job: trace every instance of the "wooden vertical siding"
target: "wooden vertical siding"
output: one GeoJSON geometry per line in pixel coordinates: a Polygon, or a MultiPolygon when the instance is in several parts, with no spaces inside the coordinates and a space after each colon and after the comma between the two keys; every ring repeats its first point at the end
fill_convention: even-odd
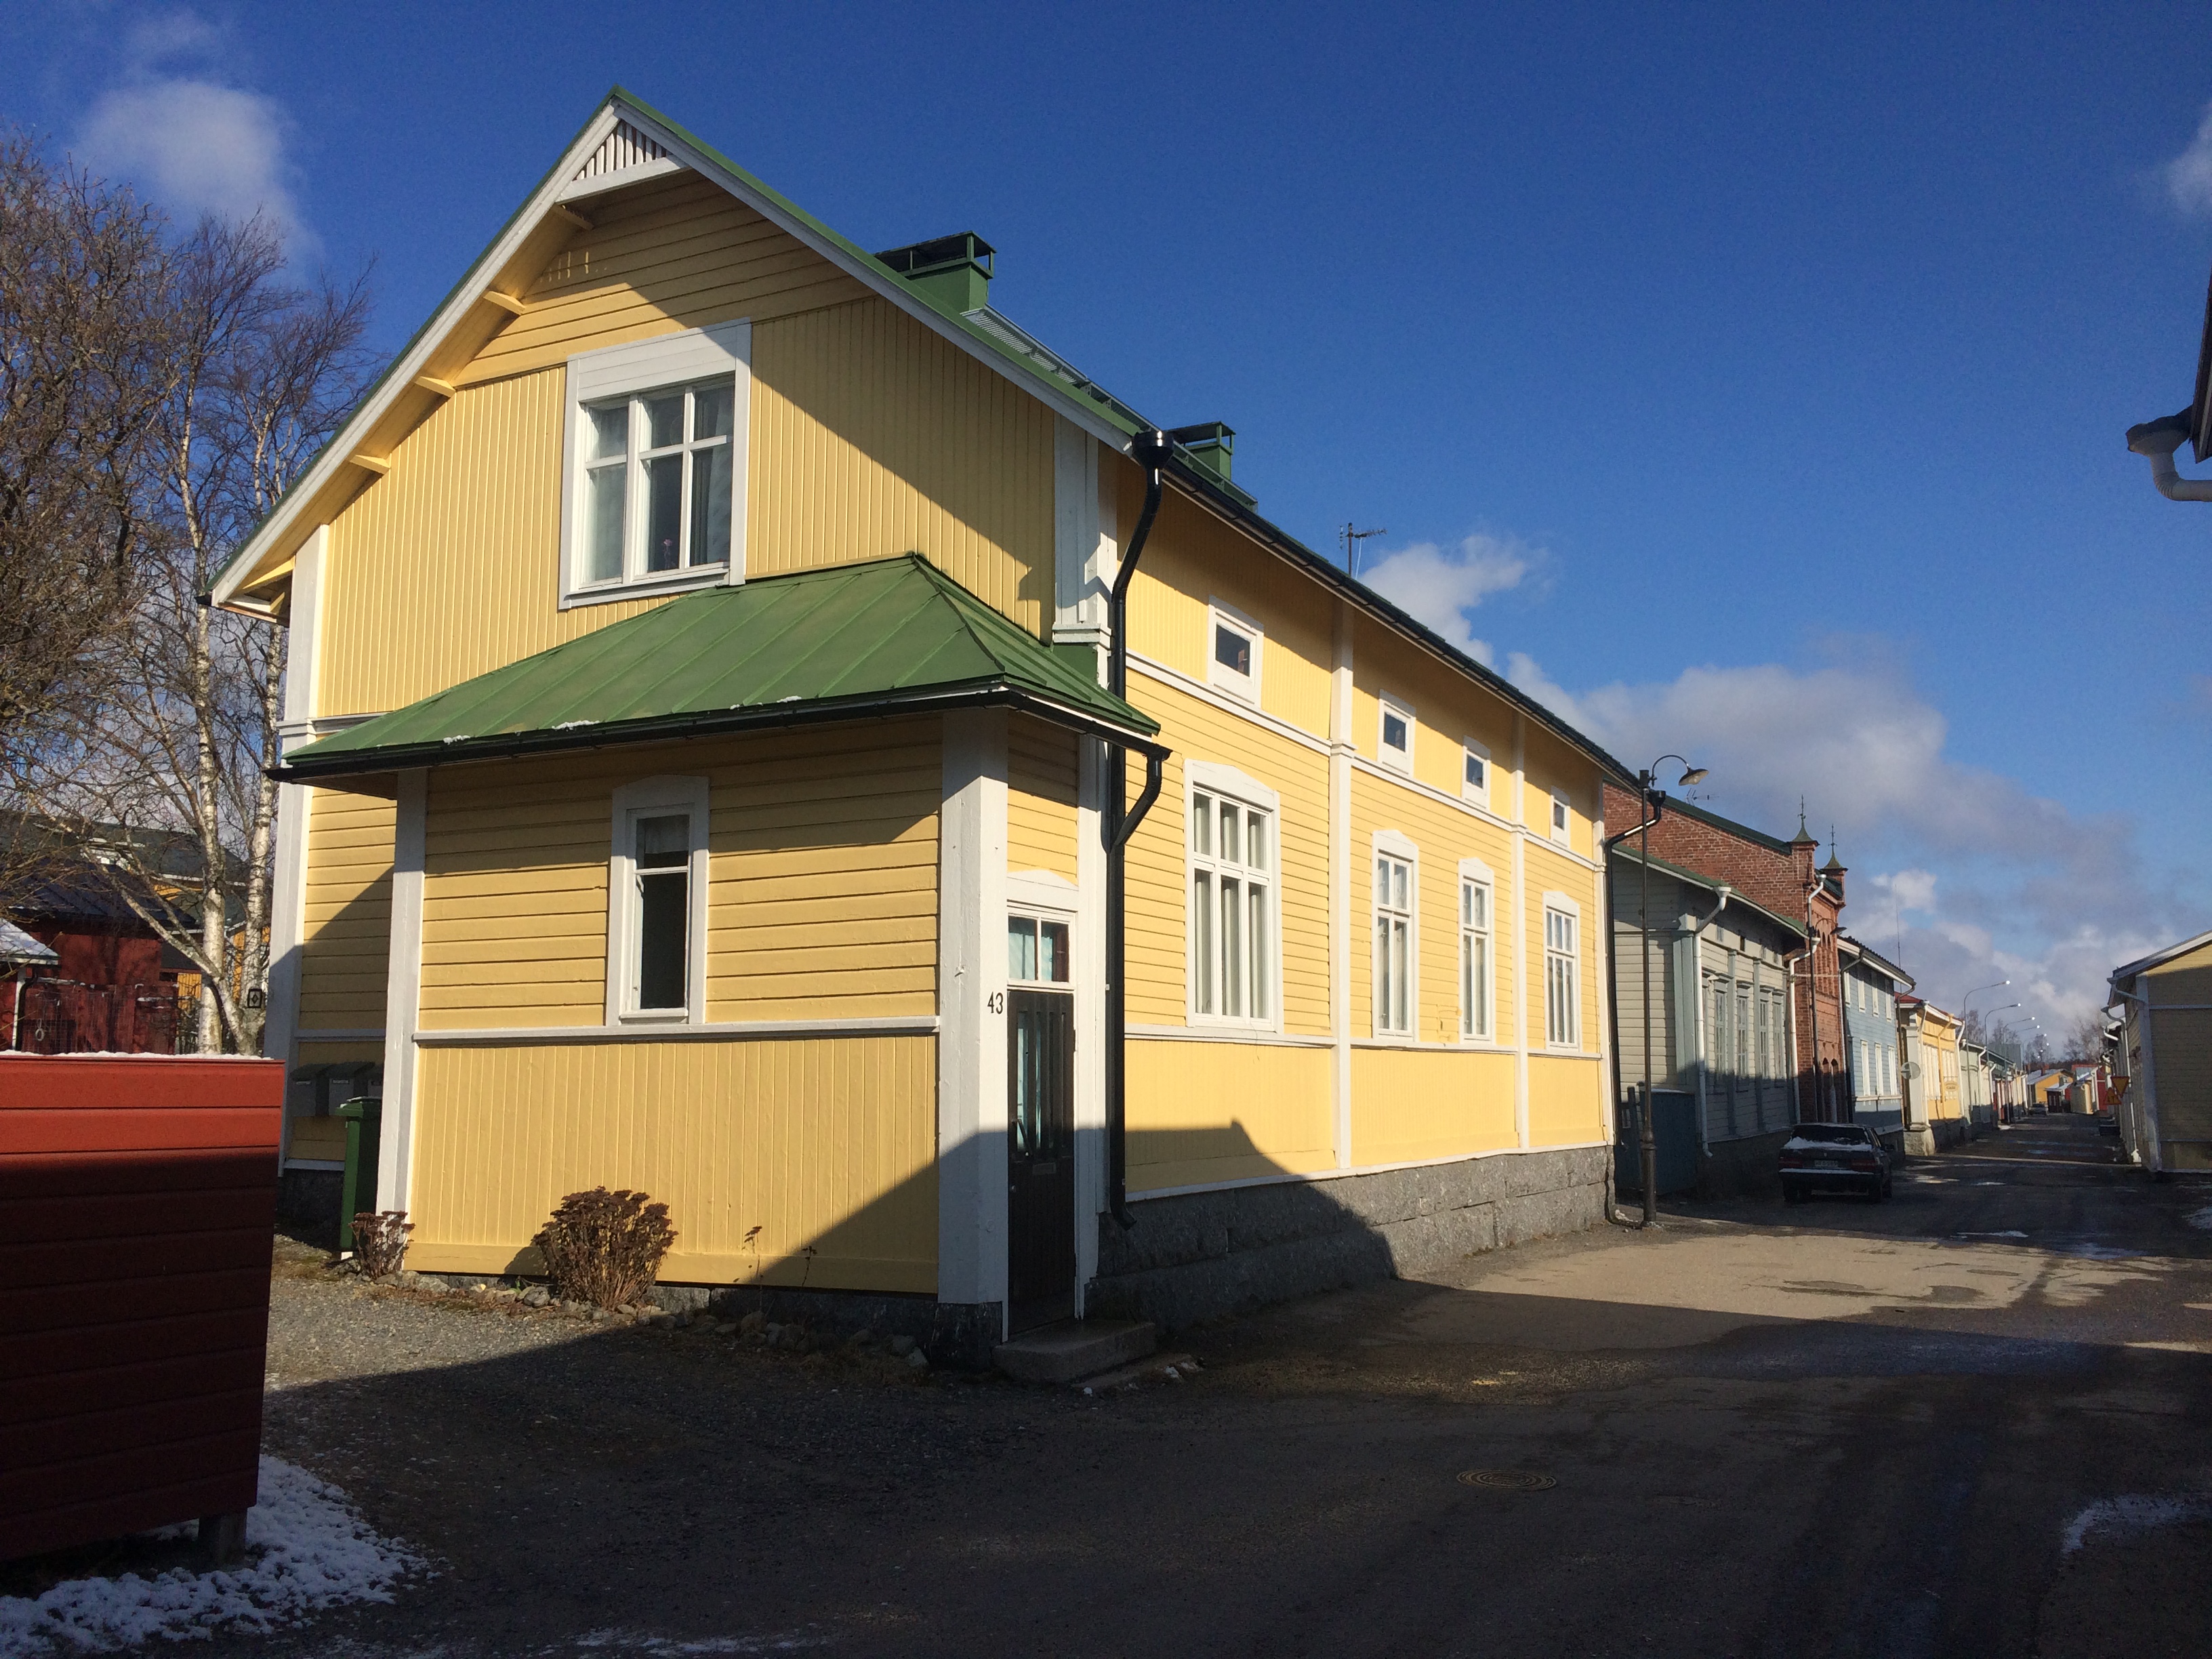
{"type": "MultiPolygon", "coordinates": [[[[1239,533],[1178,495],[1169,494],[1128,598],[1131,650],[1206,684],[1212,655],[1211,605],[1218,600],[1262,628],[1259,705],[1262,712],[1324,741],[1328,734],[1328,702],[1333,660],[1333,601],[1312,582],[1279,580],[1283,567],[1255,553],[1239,533]]],[[[1133,503],[1126,508],[1121,524],[1133,524],[1138,507],[1133,503]]]]}
{"type": "Polygon", "coordinates": [[[324,717],[388,711],[643,611],[653,601],[627,601],[559,610],[559,506],[563,371],[556,368],[460,392],[394,449],[391,472],[368,489],[335,521],[325,576],[326,618],[316,701],[324,717]]]}
{"type": "Polygon", "coordinates": [[[1324,1036],[1328,1030],[1328,807],[1327,755],[1206,702],[1139,669],[1130,676],[1130,700],[1163,722],[1161,739],[1175,750],[1166,769],[1160,799],[1130,844],[1127,863],[1129,1017],[1132,1022],[1181,1025],[1187,1022],[1186,760],[1203,760],[1231,766],[1279,793],[1278,836],[1281,908],[1282,1004],[1286,1032],[1324,1036]]]}
{"type": "Polygon", "coordinates": [[[1132,1193],[1330,1170],[1335,1167],[1330,1052],[1325,1048],[1142,1039],[1129,1043],[1127,1095],[1128,1182],[1132,1193]]]}
{"type": "Polygon", "coordinates": [[[1041,402],[880,298],[871,298],[754,325],[747,571],[756,576],[918,551],[984,601],[1041,636],[1053,597],[1054,416],[1041,402]]]}
{"type": "Polygon", "coordinates": [[[269,1060],[0,1056],[0,1559],[73,1546],[251,1507],[256,1495],[283,1066],[269,1060]]]}
{"type": "Polygon", "coordinates": [[[333,787],[313,787],[304,793],[308,805],[299,1024],[301,1030],[380,1030],[385,1024],[395,806],[390,795],[356,793],[333,787]]]}
{"type": "Polygon", "coordinates": [[[931,1014],[935,1007],[937,812],[942,778],[934,726],[909,721],[596,751],[586,756],[445,769],[433,774],[427,830],[422,1023],[426,1030],[599,1025],[604,1018],[612,791],[624,783],[665,774],[706,776],[710,801],[707,1016],[717,1021],[931,1014]]]}
{"type": "Polygon", "coordinates": [[[489,1273],[538,1271],[531,1240],[565,1193],[600,1185],[642,1190],[668,1205],[679,1237],[661,1273],[668,1280],[925,1293],[936,1290],[935,1037],[925,1036],[678,1042],[631,1041],[536,1046],[425,1047],[418,1067],[411,1267],[430,1271],[489,1273]]]}
{"type": "Polygon", "coordinates": [[[592,228],[574,237],[523,295],[528,309],[501,331],[456,379],[465,385],[561,365],[577,352],[749,317],[756,322],[861,297],[862,285],[714,185],[694,175],[677,175],[599,198],[591,204],[592,228]]]}
{"type": "Polygon", "coordinates": [[[392,449],[390,472],[366,489],[334,520],[318,714],[328,716],[387,711],[665,602],[665,597],[559,608],[560,496],[566,360],[571,354],[744,317],[752,319],[753,388],[747,430],[747,574],[763,575],[918,551],[1030,631],[1041,633],[1053,574],[1053,416],[1044,406],[702,181],[682,179],[635,187],[594,206],[597,224],[562,252],[529,295],[530,307],[456,377],[459,391],[392,449]]]}
{"type": "Polygon", "coordinates": [[[1559,1055],[1533,1054],[1529,1060],[1529,1145],[1534,1149],[1596,1144],[1605,1139],[1601,1068],[1588,1059],[1559,1055]]]}
{"type": "Polygon", "coordinates": [[[1353,1097],[1352,1161],[1355,1167],[1460,1157],[1516,1146],[1515,1057],[1511,1053],[1474,1049],[1362,1048],[1352,1052],[1353,1097]]]}
{"type": "Polygon", "coordinates": [[[1413,841],[1418,851],[1419,895],[1415,1036],[1422,1042],[1459,1042],[1459,861],[1480,858],[1493,873],[1492,1042],[1510,1046],[1516,1041],[1512,1028],[1514,986],[1511,840],[1508,832],[1466,811],[1360,770],[1353,774],[1352,797],[1352,957],[1350,963],[1352,1036],[1373,1036],[1374,836],[1390,830],[1413,841]]]}
{"type": "Polygon", "coordinates": [[[1035,720],[1015,718],[1008,723],[1008,871],[1044,871],[1073,883],[1078,881],[1077,814],[1078,764],[1075,734],[1035,720]]]}

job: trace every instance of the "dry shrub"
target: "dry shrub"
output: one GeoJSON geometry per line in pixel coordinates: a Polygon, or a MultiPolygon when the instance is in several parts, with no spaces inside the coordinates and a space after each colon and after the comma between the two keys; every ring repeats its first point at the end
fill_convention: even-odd
{"type": "Polygon", "coordinates": [[[654,1281],[659,1264],[677,1237],[665,1204],[650,1201],[646,1193],[601,1188],[568,1194],[532,1242],[540,1251],[553,1286],[560,1297],[611,1308],[638,1301],[654,1281]]]}
{"type": "Polygon", "coordinates": [[[362,1274],[373,1278],[399,1271],[412,1229],[404,1211],[362,1212],[356,1214],[353,1224],[355,1259],[362,1274]]]}

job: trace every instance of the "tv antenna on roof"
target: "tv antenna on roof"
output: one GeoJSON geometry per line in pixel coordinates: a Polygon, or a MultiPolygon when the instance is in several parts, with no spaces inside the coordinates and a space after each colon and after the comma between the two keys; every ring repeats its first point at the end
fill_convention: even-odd
{"type": "Polygon", "coordinates": [[[1357,529],[1352,521],[1347,521],[1339,532],[1340,544],[1344,547],[1346,564],[1348,574],[1357,576],[1360,550],[1359,544],[1367,538],[1387,533],[1387,528],[1357,529]]]}

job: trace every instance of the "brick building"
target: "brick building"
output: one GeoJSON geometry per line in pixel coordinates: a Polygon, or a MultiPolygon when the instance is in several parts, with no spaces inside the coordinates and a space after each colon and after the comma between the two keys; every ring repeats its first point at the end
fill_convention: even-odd
{"type": "MultiPolygon", "coordinates": [[[[1650,856],[1727,884],[1764,909],[1803,925],[1810,940],[1790,959],[1790,997],[1797,1060],[1796,1111],[1800,1120],[1839,1121],[1851,1117],[1839,941],[1846,870],[1832,855],[1825,866],[1815,866],[1819,845],[1801,823],[1798,836],[1786,842],[1670,796],[1660,820],[1649,830],[1650,856]]],[[[1643,821],[1636,793],[1607,784],[1604,822],[1626,831],[1643,821]]]]}

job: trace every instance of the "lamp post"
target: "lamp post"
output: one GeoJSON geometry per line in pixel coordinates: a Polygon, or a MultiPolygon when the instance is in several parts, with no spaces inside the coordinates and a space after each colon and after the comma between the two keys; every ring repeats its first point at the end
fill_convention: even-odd
{"type": "Polygon", "coordinates": [[[1653,1057],[1651,1003],[1651,970],[1648,908],[1648,831],[1658,816],[1666,792],[1655,787],[1659,765],[1669,760],[1680,762],[1685,769],[1677,785],[1686,788],[1708,776],[1705,769],[1692,767],[1682,755],[1668,754],[1660,757],[1638,775],[1644,808],[1639,829],[1639,978],[1643,1007],[1643,1063],[1639,1123],[1639,1161],[1642,1181],[1643,1226],[1656,1224],[1656,1150],[1652,1097],[1653,1057]]]}

